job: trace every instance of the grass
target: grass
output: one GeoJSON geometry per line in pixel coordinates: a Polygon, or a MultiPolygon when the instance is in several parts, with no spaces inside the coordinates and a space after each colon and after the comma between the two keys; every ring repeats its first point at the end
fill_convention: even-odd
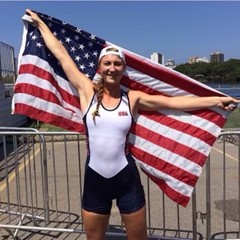
{"type": "Polygon", "coordinates": [[[224,126],[224,128],[235,128],[239,129],[240,127],[240,108],[235,109],[233,112],[232,112],[224,126]]]}
{"type": "Polygon", "coordinates": [[[50,132],[54,131],[59,132],[63,131],[67,131],[67,130],[50,124],[43,123],[42,125],[41,123],[39,130],[44,131],[52,131],[50,132]]]}
{"type": "Polygon", "coordinates": [[[33,123],[28,124],[28,126],[26,126],[26,127],[38,129],[39,131],[46,132],[55,132],[53,131],[58,132],[67,131],[67,130],[53,125],[46,123],[35,121],[31,122],[33,123]]]}

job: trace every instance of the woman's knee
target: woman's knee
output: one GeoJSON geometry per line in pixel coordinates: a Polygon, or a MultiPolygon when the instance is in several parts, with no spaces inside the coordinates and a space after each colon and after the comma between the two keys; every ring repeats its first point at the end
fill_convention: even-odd
{"type": "Polygon", "coordinates": [[[145,206],[133,213],[129,214],[122,214],[122,217],[124,224],[125,225],[128,237],[129,240],[145,240],[147,239],[147,235],[146,216],[146,210],[145,206]]]}
{"type": "Polygon", "coordinates": [[[83,222],[84,227],[86,235],[88,240],[93,240],[91,239],[97,240],[101,240],[105,239],[106,232],[109,220],[109,215],[102,214],[98,214],[91,212],[85,211],[87,210],[82,210],[83,222]]]}

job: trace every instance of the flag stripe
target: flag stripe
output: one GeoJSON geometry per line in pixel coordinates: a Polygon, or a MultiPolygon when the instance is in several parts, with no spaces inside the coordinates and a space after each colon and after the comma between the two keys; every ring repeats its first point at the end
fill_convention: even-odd
{"type": "MultiPolygon", "coordinates": [[[[42,71],[47,71],[46,75],[49,75],[49,77],[42,80],[47,80],[52,84],[48,86],[54,86],[58,91],[58,87],[59,87],[61,91],[65,91],[65,94],[69,94],[71,96],[69,97],[76,96],[76,97],[78,101],[78,93],[76,90],[68,80],[60,76],[59,74],[55,73],[55,70],[51,67],[47,61],[33,55],[28,54],[26,55],[21,56],[21,62],[19,68],[19,72],[23,71],[22,72],[23,76],[25,73],[23,70],[20,70],[22,66],[27,65],[34,65],[42,71]],[[55,81],[50,81],[53,79],[55,81]]],[[[38,75],[42,76],[36,71],[31,70],[33,71],[25,70],[27,71],[26,73],[31,73],[34,77],[34,75],[38,76],[38,75]]],[[[27,80],[24,78],[20,80],[22,81],[27,80]]],[[[49,89],[52,90],[52,88],[49,89]]]]}
{"type": "MultiPolygon", "coordinates": [[[[129,77],[124,76],[121,81],[121,83],[125,88],[129,89],[133,89],[146,92],[146,93],[150,94],[163,95],[168,95],[161,92],[161,93],[157,90],[156,90],[159,86],[160,85],[161,87],[162,83],[157,85],[151,82],[152,81],[157,80],[155,79],[149,78],[149,82],[145,82],[145,84],[136,81],[142,80],[140,79],[136,79],[134,80],[128,76],[129,77]],[[153,88],[149,87],[148,84],[153,84],[151,85],[155,87],[153,88]]],[[[225,115],[223,115],[223,111],[214,109],[214,111],[210,109],[204,110],[192,111],[188,111],[193,115],[194,115],[207,119],[212,122],[216,122],[219,126],[222,126],[226,120],[225,115]],[[220,118],[216,121],[212,120],[212,116],[220,118]],[[207,111],[210,114],[206,114],[207,111]],[[218,115],[215,113],[219,113],[218,115]]],[[[172,89],[171,94],[178,96],[185,95],[189,95],[189,92],[185,92],[177,90],[178,89],[172,90],[175,88],[169,85],[165,85],[166,90],[167,89],[172,89]]],[[[147,75],[145,78],[145,75],[143,79],[147,79],[147,75]]],[[[128,70],[127,75],[130,75],[128,70]]],[[[182,111],[181,114],[183,114],[182,111]]]]}
{"type": "MultiPolygon", "coordinates": [[[[184,207],[186,207],[190,199],[191,195],[188,196],[183,194],[183,193],[176,191],[175,188],[172,187],[168,185],[165,181],[158,177],[156,177],[148,172],[146,170],[147,167],[145,167],[141,170],[147,174],[150,179],[158,185],[166,195],[174,201],[183,206],[184,207]]],[[[190,193],[194,190],[193,189],[189,189],[190,193]]],[[[142,163],[143,162],[139,163],[142,164],[142,163]]]]}
{"type": "Polygon", "coordinates": [[[220,129],[219,126],[214,125],[211,121],[206,121],[206,119],[199,119],[199,120],[195,126],[193,121],[191,123],[192,115],[185,113],[185,117],[186,119],[179,117],[175,117],[174,119],[174,115],[168,115],[166,111],[165,113],[167,114],[160,114],[164,112],[162,111],[153,115],[148,112],[141,111],[139,114],[152,121],[161,123],[162,127],[168,127],[170,123],[171,127],[171,128],[189,135],[190,138],[195,137],[199,139],[199,140],[206,141],[206,143],[211,144],[216,138],[217,137],[213,135],[211,131],[212,130],[216,131],[216,129],[220,129]],[[202,125],[205,125],[208,124],[208,128],[210,128],[210,131],[208,131],[204,130],[202,125]],[[205,136],[207,136],[206,140],[205,136]]]}
{"type": "Polygon", "coordinates": [[[136,71],[136,70],[129,67],[127,67],[126,72],[121,81],[121,84],[128,88],[129,89],[133,89],[143,91],[149,94],[153,94],[169,96],[177,96],[188,95],[192,95],[192,94],[176,88],[158,79],[153,78],[141,72],[136,71]]]}
{"type": "MultiPolygon", "coordinates": [[[[188,172],[192,171],[192,174],[195,175],[199,176],[201,172],[202,168],[197,164],[182,156],[170,151],[169,150],[162,147],[158,147],[153,143],[146,143],[145,139],[140,137],[136,137],[136,139],[140,144],[134,144],[137,148],[136,152],[133,153],[135,153],[135,157],[139,159],[139,155],[140,156],[144,158],[144,162],[150,164],[148,165],[154,166],[157,164],[156,161],[157,157],[159,160],[159,162],[163,162],[162,161],[170,163],[170,164],[185,170],[188,172]],[[141,151],[143,151],[148,154],[144,155],[142,155],[141,151]],[[142,148],[143,144],[146,144],[146,147],[142,148]],[[152,157],[148,159],[149,155],[152,157]]],[[[133,149],[133,145],[132,143],[131,149],[133,149]]]]}
{"type": "MultiPolygon", "coordinates": [[[[141,160],[137,160],[138,163],[143,171],[146,171],[148,174],[148,176],[152,176],[164,181],[165,186],[171,187],[173,189],[177,192],[183,194],[181,195],[190,197],[194,188],[190,185],[187,184],[182,181],[180,181],[173,176],[176,176],[172,174],[170,175],[165,173],[165,172],[166,171],[162,172],[158,169],[154,168],[148,164],[147,164],[141,160]]],[[[151,155],[148,156],[151,157],[151,155]]],[[[167,192],[166,194],[168,194],[167,192]]]]}
{"type": "Polygon", "coordinates": [[[174,179],[178,180],[179,182],[184,183],[190,186],[194,187],[198,179],[198,176],[196,176],[188,172],[183,169],[179,168],[175,165],[171,164],[170,163],[156,157],[155,159],[152,155],[138,149],[133,149],[137,152],[139,152],[139,156],[141,156],[141,154],[143,154],[147,155],[146,160],[150,158],[151,160],[151,165],[149,161],[144,161],[145,164],[147,164],[147,166],[151,167],[159,172],[165,173],[163,175],[159,174],[160,178],[164,178],[164,180],[167,180],[167,177],[165,179],[163,176],[167,176],[171,176],[173,175],[172,172],[174,171],[174,179]],[[156,164],[154,164],[153,165],[154,159],[156,164]]]}
{"type": "MultiPolygon", "coordinates": [[[[79,108],[80,106],[79,102],[79,98],[76,96],[74,96],[58,85],[55,79],[52,75],[52,74],[45,70],[41,68],[31,64],[25,64],[20,66],[19,75],[24,74],[30,74],[34,73],[33,75],[37,77],[42,80],[40,81],[43,85],[44,84],[44,80],[48,81],[51,85],[50,87],[49,85],[49,90],[53,91],[54,89],[58,89],[58,94],[60,94],[62,98],[70,104],[75,106],[79,108]]],[[[55,93],[57,92],[56,90],[55,93]]]]}
{"type": "MultiPolygon", "coordinates": [[[[54,103],[53,103],[41,98],[36,97],[38,96],[33,96],[30,94],[21,93],[21,94],[16,93],[14,96],[15,97],[14,102],[17,103],[23,103],[27,105],[31,105],[38,109],[41,109],[46,112],[53,113],[60,116],[62,115],[62,111],[63,107],[54,103]],[[33,103],[30,101],[34,101],[34,103],[33,103]],[[47,108],[46,106],[47,104],[47,108]]],[[[66,117],[67,118],[72,121],[76,121],[78,123],[82,122],[82,118],[83,117],[79,118],[80,114],[79,115],[80,111],[77,111],[75,112],[66,108],[63,109],[65,109],[64,113],[66,117]]]]}
{"type": "MultiPolygon", "coordinates": [[[[208,154],[208,152],[209,144],[206,142],[201,141],[201,140],[189,135],[184,132],[176,130],[174,128],[167,126],[162,126],[160,122],[156,122],[144,117],[145,116],[140,115],[137,119],[138,126],[139,125],[144,126],[153,132],[155,132],[158,134],[162,133],[161,134],[169,137],[170,138],[174,139],[178,142],[182,142],[186,144],[192,148],[196,150],[198,149],[198,151],[204,154],[208,154]]],[[[161,142],[158,143],[161,145],[161,142]]]]}
{"type": "MultiPolygon", "coordinates": [[[[222,110],[214,109],[215,110],[208,109],[204,109],[206,110],[198,110],[185,112],[170,110],[163,110],[159,111],[159,113],[170,116],[175,119],[177,119],[176,115],[180,117],[179,118],[183,119],[186,117],[184,116],[189,116],[187,120],[194,120],[198,125],[198,121],[197,120],[191,117],[190,119],[190,116],[195,115],[197,119],[198,118],[208,120],[208,124],[216,125],[221,128],[224,124],[226,120],[226,116],[224,115],[222,110]]],[[[140,90],[144,89],[145,86],[143,84],[140,88],[139,85],[142,85],[136,82],[135,82],[134,81],[134,85],[126,87],[126,83],[123,88],[127,91],[130,89],[135,89],[140,90]],[[135,86],[138,85],[138,87],[135,86]]],[[[146,87],[146,93],[153,94],[153,92],[150,88],[146,87]]],[[[124,78],[126,82],[130,82],[131,80],[129,79],[127,80],[124,78]]],[[[149,116],[153,115],[154,116],[151,112],[149,116]]],[[[157,111],[154,113],[158,115],[157,111]]],[[[155,94],[159,94],[155,91],[155,94]]],[[[204,123],[203,120],[202,123],[204,123]]],[[[132,84],[127,84],[130,85],[132,84]]]]}
{"type": "Polygon", "coordinates": [[[53,103],[59,106],[59,107],[64,106],[64,108],[68,111],[72,112],[73,114],[78,111],[80,115],[81,112],[75,107],[74,106],[67,103],[64,100],[57,97],[57,94],[55,94],[48,90],[44,89],[32,84],[22,83],[20,85],[20,83],[16,86],[15,91],[16,94],[20,92],[22,94],[26,93],[27,94],[33,96],[37,97],[35,98],[43,99],[48,102],[51,103],[53,103]]]}
{"type": "Polygon", "coordinates": [[[134,127],[132,127],[131,134],[137,135],[135,134],[138,133],[138,136],[142,138],[143,139],[147,139],[152,143],[159,146],[159,142],[161,142],[161,146],[162,148],[179,155],[201,166],[203,166],[205,162],[205,159],[207,154],[201,153],[200,151],[196,150],[190,146],[177,141],[163,134],[162,133],[158,134],[155,132],[150,131],[152,130],[147,129],[139,124],[134,124],[134,127]],[[197,158],[195,157],[198,156],[197,158]]]}
{"type": "Polygon", "coordinates": [[[40,119],[42,121],[46,123],[50,123],[54,125],[58,126],[62,128],[65,128],[65,126],[68,126],[68,130],[76,132],[85,132],[85,128],[84,125],[75,121],[71,121],[71,120],[61,115],[57,115],[52,113],[53,112],[47,112],[43,110],[38,108],[34,108],[34,107],[27,104],[15,103],[15,111],[33,118],[36,119],[40,119]],[[37,118],[36,115],[40,116],[37,118]]]}
{"type": "Polygon", "coordinates": [[[212,95],[219,96],[223,96],[224,94],[214,90],[202,85],[199,83],[194,82],[188,77],[187,76],[175,71],[161,65],[160,66],[153,62],[149,61],[145,58],[138,56],[135,54],[128,54],[127,52],[126,56],[126,60],[128,65],[133,68],[157,79],[163,80],[166,82],[177,88],[179,88],[191,93],[197,96],[207,96],[212,95]],[[183,79],[185,80],[185,84],[182,83],[183,79]],[[157,70],[161,69],[161,71],[157,70]]]}

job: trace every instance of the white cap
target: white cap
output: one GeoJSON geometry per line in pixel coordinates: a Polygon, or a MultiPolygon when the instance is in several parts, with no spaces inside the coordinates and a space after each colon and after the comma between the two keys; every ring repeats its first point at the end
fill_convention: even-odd
{"type": "Polygon", "coordinates": [[[100,62],[100,60],[103,56],[110,55],[116,55],[120,57],[124,62],[125,63],[126,63],[125,58],[125,56],[123,52],[119,47],[113,46],[108,46],[102,49],[100,54],[98,62],[99,60],[100,62]]]}

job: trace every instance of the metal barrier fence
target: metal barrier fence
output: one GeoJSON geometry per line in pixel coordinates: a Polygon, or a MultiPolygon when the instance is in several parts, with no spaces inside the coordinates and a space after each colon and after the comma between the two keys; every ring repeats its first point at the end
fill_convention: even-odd
{"type": "MultiPolygon", "coordinates": [[[[82,222],[81,212],[82,182],[86,150],[84,136],[75,133],[65,132],[39,132],[35,129],[25,128],[0,128],[0,135],[4,139],[0,147],[0,233],[1,239],[46,239],[86,239],[82,222]]],[[[188,207],[184,208],[174,203],[162,194],[156,185],[141,173],[141,177],[145,190],[147,201],[148,238],[157,240],[164,239],[192,239],[196,240],[207,239],[238,239],[240,234],[240,205],[239,201],[240,191],[240,168],[239,164],[240,154],[239,142],[240,138],[240,131],[235,132],[223,132],[213,147],[210,157],[198,182],[188,207]],[[234,144],[227,141],[229,136],[235,139],[234,144]]],[[[126,234],[117,209],[114,204],[106,239],[126,239],[126,234]]]]}
{"type": "Polygon", "coordinates": [[[11,46],[0,41],[0,81],[5,84],[14,84],[16,79],[16,60],[14,56],[14,48],[11,46]]]}
{"type": "MultiPolygon", "coordinates": [[[[14,48],[11,46],[0,41],[0,126],[20,126],[26,123],[27,123],[27,116],[22,115],[18,114],[11,114],[11,109],[12,99],[14,91],[14,85],[16,81],[17,71],[16,60],[14,56],[14,48]]],[[[1,142],[1,136],[0,138],[0,144],[1,142]]]]}

